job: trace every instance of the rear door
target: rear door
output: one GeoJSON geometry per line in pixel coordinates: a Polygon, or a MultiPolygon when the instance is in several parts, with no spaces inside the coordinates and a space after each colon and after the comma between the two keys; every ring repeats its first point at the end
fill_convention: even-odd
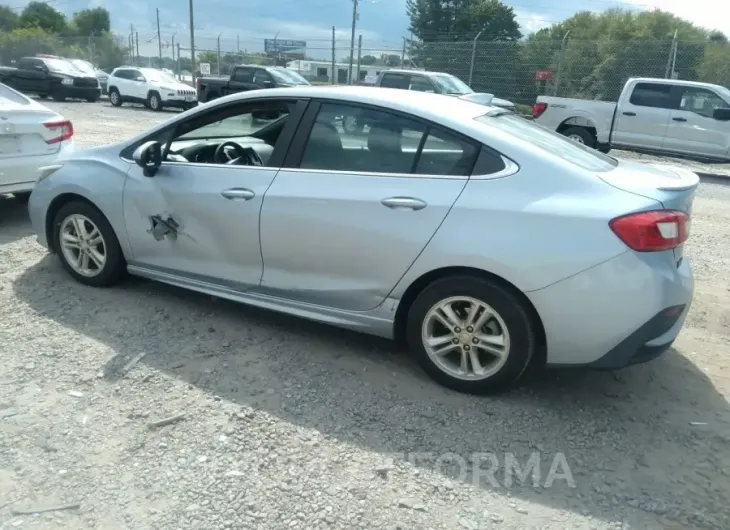
{"type": "Polygon", "coordinates": [[[478,152],[476,143],[453,132],[438,129],[425,122],[378,107],[323,102],[311,104],[306,112],[284,165],[266,194],[261,215],[261,234],[264,271],[261,289],[268,294],[291,300],[347,310],[362,311],[372,309],[382,303],[434,234],[466,184],[478,152]],[[335,118],[344,115],[361,115],[367,123],[363,136],[347,135],[335,118]],[[420,155],[426,143],[428,155],[420,155]]]}
{"type": "Polygon", "coordinates": [[[634,86],[628,98],[619,102],[611,140],[611,144],[655,150],[661,150],[666,135],[672,109],[676,109],[678,105],[678,99],[671,84],[642,82],[638,82],[634,86]]]}
{"type": "Polygon", "coordinates": [[[122,96],[129,97],[133,97],[132,92],[130,88],[130,84],[131,72],[129,69],[119,69],[114,72],[114,75],[110,78],[109,83],[116,87],[119,91],[122,96]]]}
{"type": "Polygon", "coordinates": [[[675,90],[680,92],[679,108],[671,111],[669,124],[663,147],[667,151],[720,158],[727,157],[730,146],[730,122],[717,120],[713,118],[713,113],[716,108],[730,108],[730,102],[726,101],[721,95],[708,88],[675,86],[675,90]]]}

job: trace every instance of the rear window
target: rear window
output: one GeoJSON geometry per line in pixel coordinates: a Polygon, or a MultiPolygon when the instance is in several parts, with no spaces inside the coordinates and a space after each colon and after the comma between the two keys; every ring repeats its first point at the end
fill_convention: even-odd
{"type": "Polygon", "coordinates": [[[476,120],[523,140],[585,170],[600,172],[610,171],[618,165],[618,161],[593,149],[577,143],[564,136],[511,113],[489,113],[476,118],[476,120]]]}
{"type": "Polygon", "coordinates": [[[2,107],[4,102],[11,102],[17,104],[26,105],[30,105],[30,100],[25,97],[19,93],[0,83],[0,107],[2,107]]]}

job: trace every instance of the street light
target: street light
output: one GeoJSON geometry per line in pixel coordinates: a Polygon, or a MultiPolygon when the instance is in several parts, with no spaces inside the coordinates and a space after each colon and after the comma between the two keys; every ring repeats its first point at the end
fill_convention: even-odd
{"type": "Polygon", "coordinates": [[[194,87],[196,84],[196,65],[195,56],[194,33],[194,27],[193,4],[193,0],[189,0],[189,9],[190,31],[190,39],[192,75],[192,82],[194,87]]]}

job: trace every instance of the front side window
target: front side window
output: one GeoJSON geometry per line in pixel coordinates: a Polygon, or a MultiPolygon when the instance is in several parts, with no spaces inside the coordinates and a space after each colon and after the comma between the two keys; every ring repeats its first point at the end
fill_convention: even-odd
{"type": "Polygon", "coordinates": [[[305,147],[300,165],[302,169],[384,174],[469,175],[477,153],[476,146],[439,129],[433,129],[414,119],[388,112],[374,109],[334,104],[323,104],[316,118],[305,147]],[[341,116],[357,116],[358,121],[364,124],[363,137],[351,137],[345,133],[337,118],[341,116]]]}
{"type": "Polygon", "coordinates": [[[166,160],[173,162],[189,162],[201,164],[216,164],[250,166],[267,166],[269,160],[278,139],[285,126],[295,103],[287,101],[267,101],[255,103],[248,103],[214,110],[195,117],[179,125],[172,138],[166,160]]]}
{"type": "Polygon", "coordinates": [[[703,88],[685,87],[683,91],[680,103],[680,110],[692,112],[708,118],[712,118],[715,109],[720,108],[726,108],[730,107],[726,101],[712,91],[703,88]]]}
{"type": "Polygon", "coordinates": [[[589,171],[604,172],[614,169],[618,164],[617,160],[571,140],[564,136],[520,117],[509,111],[495,111],[476,118],[480,122],[509,134],[564,160],[589,171]]]}
{"type": "Polygon", "coordinates": [[[409,89],[414,91],[429,92],[433,93],[435,90],[434,85],[426,78],[422,76],[412,76],[410,81],[410,85],[409,89]]]}
{"type": "Polygon", "coordinates": [[[630,103],[637,106],[668,109],[675,108],[671,98],[672,86],[668,84],[650,83],[637,83],[630,98],[630,103]]]}
{"type": "Polygon", "coordinates": [[[255,85],[263,86],[274,83],[272,77],[267,71],[263,70],[256,70],[253,81],[255,85]]]}

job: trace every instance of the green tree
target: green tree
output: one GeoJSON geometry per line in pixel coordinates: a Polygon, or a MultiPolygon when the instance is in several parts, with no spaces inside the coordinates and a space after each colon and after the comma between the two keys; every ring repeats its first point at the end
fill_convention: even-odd
{"type": "Polygon", "coordinates": [[[383,63],[384,64],[389,67],[399,67],[401,63],[401,59],[400,55],[383,53],[380,58],[383,63]]]}
{"type": "Polygon", "coordinates": [[[522,36],[513,8],[497,0],[406,0],[407,12],[410,19],[410,30],[423,42],[442,40],[458,41],[473,37],[482,32],[481,40],[519,40],[522,36]]]}
{"type": "Polygon", "coordinates": [[[0,6],[0,31],[7,32],[11,31],[17,28],[19,23],[19,16],[12,9],[7,6],[0,6]]]}
{"type": "Polygon", "coordinates": [[[39,28],[48,33],[57,34],[62,34],[68,32],[68,26],[65,16],[60,12],[45,2],[31,1],[23,10],[19,19],[19,25],[24,28],[39,28]]]}
{"type": "Polygon", "coordinates": [[[371,65],[375,64],[378,60],[376,56],[370,55],[365,55],[361,57],[361,65],[371,65]]]}
{"type": "Polygon", "coordinates": [[[76,34],[80,36],[99,36],[110,31],[110,16],[108,10],[104,8],[99,7],[92,9],[87,9],[74,13],[72,22],[76,34]]]}

